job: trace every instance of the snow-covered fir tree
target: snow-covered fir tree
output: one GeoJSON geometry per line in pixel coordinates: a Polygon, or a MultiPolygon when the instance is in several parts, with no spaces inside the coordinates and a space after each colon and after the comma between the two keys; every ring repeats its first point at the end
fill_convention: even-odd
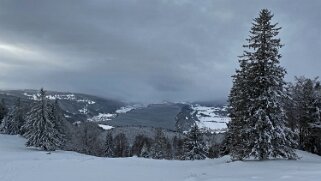
{"type": "Polygon", "coordinates": [[[105,145],[104,144],[105,148],[105,156],[108,157],[112,157],[114,156],[114,152],[113,147],[114,149],[113,142],[113,137],[111,132],[108,132],[106,136],[105,145]]]}
{"type": "Polygon", "coordinates": [[[279,34],[280,28],[271,22],[273,16],[269,10],[263,9],[260,13],[258,18],[255,18],[250,33],[247,44],[243,46],[246,49],[240,61],[240,68],[234,77],[233,87],[230,93],[229,100],[230,106],[229,113],[231,117],[231,121],[228,126],[229,129],[227,138],[232,158],[239,160],[250,157],[262,160],[273,158],[284,158],[293,159],[297,157],[291,146],[294,144],[293,133],[290,129],[286,127],[286,115],[283,108],[283,101],[285,96],[284,89],[285,83],[283,79],[286,73],[285,69],[279,65],[281,56],[278,51],[282,46],[280,39],[275,37],[279,34]]]}
{"type": "Polygon", "coordinates": [[[182,157],[184,154],[184,139],[183,139],[179,136],[177,137],[176,135],[173,139],[173,158],[176,159],[182,159],[182,157]]]}
{"type": "Polygon", "coordinates": [[[38,147],[44,150],[49,151],[54,151],[62,145],[61,136],[59,132],[55,127],[54,121],[52,120],[50,114],[52,110],[48,104],[45,92],[42,88],[40,91],[39,100],[31,109],[27,114],[26,122],[24,126],[23,126],[26,131],[24,135],[28,140],[26,143],[26,146],[31,146],[38,147]]]}
{"type": "Polygon", "coordinates": [[[225,147],[220,151],[224,154],[229,153],[233,159],[237,159],[240,160],[247,156],[246,150],[248,150],[248,135],[246,131],[246,127],[249,126],[247,122],[250,116],[248,111],[249,103],[248,96],[249,98],[249,91],[246,87],[247,83],[248,68],[246,59],[239,60],[240,64],[240,69],[236,70],[236,74],[232,76],[233,80],[233,86],[230,92],[229,99],[228,98],[229,104],[228,110],[231,121],[227,124],[229,132],[227,132],[223,147],[225,147]]]}
{"type": "Polygon", "coordinates": [[[164,159],[168,157],[167,146],[168,141],[164,133],[161,129],[157,129],[156,132],[153,145],[152,146],[150,151],[151,151],[152,158],[157,159],[164,159]]]}
{"type": "Polygon", "coordinates": [[[149,149],[146,143],[144,143],[139,156],[145,158],[150,158],[151,157],[149,149]]]}
{"type": "MultiPolygon", "coordinates": [[[[149,151],[150,145],[151,145],[152,139],[142,134],[140,134],[136,136],[133,144],[131,147],[131,155],[141,156],[142,154],[142,148],[143,150],[144,144],[147,150],[144,151],[146,152],[150,152],[149,151]]],[[[148,153],[148,157],[151,155],[148,153]]]]}
{"type": "Polygon", "coordinates": [[[0,104],[0,125],[7,114],[8,112],[8,111],[7,107],[6,107],[4,99],[1,99],[0,104]]]}
{"type": "Polygon", "coordinates": [[[7,133],[5,134],[10,134],[14,135],[19,134],[23,134],[23,132],[22,127],[25,122],[24,115],[23,107],[22,107],[20,98],[18,98],[13,108],[4,119],[2,128],[2,132],[7,133]]]}
{"type": "Polygon", "coordinates": [[[51,111],[49,113],[49,118],[52,122],[54,125],[54,129],[58,131],[57,140],[58,138],[60,143],[61,141],[61,146],[63,146],[66,142],[67,128],[65,124],[66,122],[63,112],[60,107],[59,104],[58,99],[55,99],[54,103],[48,103],[49,109],[51,109],[51,111]]]}
{"type": "Polygon", "coordinates": [[[190,131],[187,133],[186,138],[184,141],[184,154],[182,158],[182,159],[187,160],[198,160],[205,159],[207,154],[207,151],[206,144],[204,143],[202,134],[199,129],[197,125],[198,124],[194,124],[190,131]]]}

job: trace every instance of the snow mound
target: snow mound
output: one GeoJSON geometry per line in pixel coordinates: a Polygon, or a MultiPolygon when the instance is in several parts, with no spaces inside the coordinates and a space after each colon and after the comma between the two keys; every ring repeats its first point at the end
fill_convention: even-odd
{"type": "Polygon", "coordinates": [[[222,181],[237,180],[246,181],[255,179],[263,181],[280,180],[289,180],[294,181],[307,180],[320,180],[321,176],[321,157],[306,152],[298,151],[298,153],[302,158],[296,161],[292,160],[248,161],[243,162],[239,161],[228,163],[229,157],[225,157],[212,160],[208,159],[199,161],[179,161],[157,160],[137,158],[102,158],[64,151],[55,151],[50,154],[31,148],[26,148],[24,144],[26,140],[18,136],[0,135],[0,181],[62,181],[86,181],[90,180],[99,181],[104,181],[108,180],[117,181],[140,180],[146,180],[159,181],[163,180],[170,181],[222,181]]]}

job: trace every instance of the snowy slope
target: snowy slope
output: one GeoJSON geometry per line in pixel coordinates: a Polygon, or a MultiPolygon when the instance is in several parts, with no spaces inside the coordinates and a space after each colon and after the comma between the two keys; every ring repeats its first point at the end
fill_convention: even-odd
{"type": "Polygon", "coordinates": [[[278,180],[289,180],[294,181],[303,180],[307,181],[320,180],[321,176],[321,157],[303,152],[298,152],[303,158],[297,161],[289,161],[285,160],[273,161],[265,161],[261,162],[255,161],[226,163],[228,157],[213,160],[193,161],[177,161],[155,160],[135,158],[119,158],[111,159],[88,156],[72,152],[56,151],[51,154],[41,151],[24,147],[25,140],[17,136],[0,135],[0,181],[7,181],[87,181],[91,180],[98,181],[126,181],[130,180],[149,181],[215,181],[238,180],[261,180],[265,181],[278,180]]]}
{"type": "Polygon", "coordinates": [[[109,130],[115,127],[103,124],[99,124],[97,125],[105,130],[109,130]]]}
{"type": "Polygon", "coordinates": [[[98,122],[109,121],[116,117],[120,114],[126,114],[126,113],[136,109],[139,108],[143,107],[139,105],[128,105],[126,106],[121,107],[114,112],[116,113],[100,113],[97,115],[87,119],[89,121],[94,122],[98,122]]]}
{"type": "Polygon", "coordinates": [[[223,111],[226,112],[225,107],[214,107],[204,106],[197,104],[190,107],[194,110],[191,114],[196,115],[197,120],[200,120],[197,122],[198,127],[204,130],[217,133],[221,133],[226,131],[227,129],[227,124],[230,120],[230,118],[224,115],[219,114],[223,111]]]}
{"type": "MultiPolygon", "coordinates": [[[[55,99],[62,100],[70,100],[78,102],[83,102],[89,104],[94,104],[97,102],[87,99],[77,99],[76,95],[71,93],[66,93],[68,94],[57,94],[47,95],[46,98],[50,100],[57,100],[55,99]]],[[[32,100],[39,100],[40,93],[34,94],[29,94],[25,92],[25,93],[22,94],[28,97],[32,100]]]]}

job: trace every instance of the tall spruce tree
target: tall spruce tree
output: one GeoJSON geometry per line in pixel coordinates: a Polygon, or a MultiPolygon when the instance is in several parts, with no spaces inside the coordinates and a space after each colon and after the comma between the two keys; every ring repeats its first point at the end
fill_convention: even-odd
{"type": "Polygon", "coordinates": [[[286,73],[285,69],[279,65],[281,56],[278,51],[282,46],[279,38],[276,38],[281,28],[277,27],[277,23],[272,25],[271,21],[273,16],[269,10],[265,9],[260,11],[259,17],[254,19],[247,45],[242,46],[247,49],[240,58],[240,68],[233,77],[233,86],[230,93],[229,100],[230,107],[229,112],[231,117],[231,121],[228,126],[229,130],[227,136],[230,152],[233,159],[239,160],[250,157],[262,160],[273,158],[284,158],[293,159],[297,157],[291,146],[293,145],[293,134],[291,130],[286,127],[285,120],[286,116],[283,107],[283,100],[285,96],[284,89],[285,83],[283,79],[286,73]]]}
{"type": "Polygon", "coordinates": [[[39,147],[46,151],[53,151],[60,147],[62,144],[61,140],[61,136],[59,132],[56,128],[51,116],[50,117],[51,110],[48,104],[45,91],[41,88],[39,97],[40,101],[37,102],[31,109],[29,113],[27,113],[26,124],[23,126],[26,131],[24,135],[28,140],[26,143],[26,146],[30,146],[39,147]]]}

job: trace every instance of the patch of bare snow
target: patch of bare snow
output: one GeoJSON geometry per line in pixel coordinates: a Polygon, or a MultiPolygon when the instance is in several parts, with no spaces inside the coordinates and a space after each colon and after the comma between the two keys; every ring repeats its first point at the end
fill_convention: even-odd
{"type": "Polygon", "coordinates": [[[112,118],[116,117],[116,114],[106,113],[99,113],[98,115],[88,119],[88,121],[96,122],[107,121],[111,120],[112,118]]]}
{"type": "Polygon", "coordinates": [[[113,127],[113,126],[101,124],[99,124],[97,125],[105,130],[109,130],[115,127],[113,127]]]}
{"type": "Polygon", "coordinates": [[[137,104],[133,105],[130,105],[122,107],[114,112],[118,113],[116,114],[123,114],[138,108],[143,107],[144,106],[137,104]]]}
{"type": "Polygon", "coordinates": [[[199,121],[200,122],[196,122],[199,128],[208,131],[218,133],[226,132],[227,128],[227,124],[230,120],[230,118],[226,116],[222,116],[217,113],[219,111],[225,111],[224,108],[214,107],[210,107],[198,105],[193,105],[191,106],[194,111],[191,113],[194,114],[196,113],[196,116],[199,121]]]}
{"type": "Polygon", "coordinates": [[[78,111],[83,114],[88,114],[87,104],[86,106],[79,110],[78,111]]]}

